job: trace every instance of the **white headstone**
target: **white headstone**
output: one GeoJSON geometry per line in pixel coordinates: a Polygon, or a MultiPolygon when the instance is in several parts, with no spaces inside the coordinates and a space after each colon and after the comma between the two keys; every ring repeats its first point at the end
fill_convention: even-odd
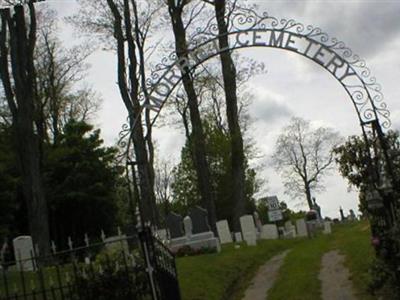
{"type": "Polygon", "coordinates": [[[191,218],[188,216],[186,216],[183,220],[184,229],[186,237],[190,238],[191,234],[192,236],[192,231],[193,227],[191,218]]]}
{"type": "Polygon", "coordinates": [[[306,223],[304,219],[299,219],[295,221],[297,222],[296,223],[297,233],[299,237],[306,237],[308,236],[308,232],[306,223]]]}
{"type": "Polygon", "coordinates": [[[216,225],[221,245],[222,244],[229,243],[233,243],[232,238],[227,220],[222,220],[217,222],[216,221],[216,225]]]}
{"type": "Polygon", "coordinates": [[[289,220],[290,221],[286,221],[284,226],[286,231],[287,231],[291,230],[293,225],[291,221],[289,220]]]}
{"type": "Polygon", "coordinates": [[[248,246],[256,246],[257,244],[256,240],[257,242],[257,240],[256,236],[248,235],[246,240],[245,240],[248,246]]]}
{"type": "Polygon", "coordinates": [[[167,230],[165,229],[158,229],[156,232],[158,238],[162,241],[166,241],[167,239],[167,230]]]}
{"type": "Polygon", "coordinates": [[[285,224],[284,238],[295,238],[296,236],[296,227],[292,225],[285,226],[287,225],[285,224]]]}
{"type": "Polygon", "coordinates": [[[242,242],[243,241],[241,232],[235,232],[235,242],[242,242]]]}
{"type": "Polygon", "coordinates": [[[264,239],[278,239],[279,237],[277,226],[274,224],[265,224],[267,225],[263,225],[261,234],[261,238],[264,239]]]}
{"type": "Polygon", "coordinates": [[[240,218],[241,230],[243,235],[243,239],[247,242],[248,245],[255,245],[257,237],[255,223],[254,225],[254,220],[252,215],[245,215],[241,217],[240,218]]]}
{"type": "Polygon", "coordinates": [[[33,247],[32,238],[29,236],[18,236],[20,237],[16,237],[13,241],[14,253],[17,264],[17,266],[18,270],[29,271],[33,271],[34,269],[34,262],[32,259],[34,249],[33,247]]]}
{"type": "Polygon", "coordinates": [[[331,222],[327,221],[325,222],[324,223],[324,231],[323,229],[324,234],[331,234],[332,230],[331,229],[331,222]]]}

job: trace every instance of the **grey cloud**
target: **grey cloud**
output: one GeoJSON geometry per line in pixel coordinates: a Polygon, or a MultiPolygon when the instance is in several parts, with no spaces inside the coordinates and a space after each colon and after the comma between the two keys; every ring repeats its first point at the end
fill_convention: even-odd
{"type": "Polygon", "coordinates": [[[343,41],[356,53],[365,58],[371,57],[375,55],[394,39],[400,35],[400,2],[392,1],[349,1],[347,2],[321,1],[253,1],[251,2],[259,4],[260,8],[279,18],[292,18],[306,25],[310,24],[320,28],[331,36],[343,41]]]}
{"type": "Polygon", "coordinates": [[[278,121],[281,119],[289,117],[292,115],[291,109],[285,104],[273,98],[268,94],[260,94],[257,99],[251,107],[251,115],[255,120],[265,122],[269,122],[269,123],[278,121]]]}

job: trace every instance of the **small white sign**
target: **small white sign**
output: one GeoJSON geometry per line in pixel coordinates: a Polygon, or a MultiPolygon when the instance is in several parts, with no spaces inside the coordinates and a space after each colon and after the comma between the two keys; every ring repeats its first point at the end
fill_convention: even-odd
{"type": "Polygon", "coordinates": [[[268,208],[270,211],[275,210],[279,210],[280,208],[279,201],[277,197],[275,196],[270,196],[272,197],[267,197],[267,204],[268,208]]]}
{"type": "Polygon", "coordinates": [[[275,210],[269,211],[268,212],[269,221],[272,222],[278,221],[283,219],[282,213],[281,210],[277,209],[279,210],[275,210]]]}

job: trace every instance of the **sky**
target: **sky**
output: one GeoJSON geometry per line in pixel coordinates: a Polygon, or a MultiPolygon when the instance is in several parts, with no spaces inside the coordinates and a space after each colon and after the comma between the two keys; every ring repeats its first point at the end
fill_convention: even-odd
{"type": "MultiPolygon", "coordinates": [[[[282,50],[266,48],[240,50],[241,54],[265,63],[267,73],[254,77],[248,84],[254,96],[249,111],[253,121],[249,133],[254,140],[260,153],[259,158],[251,162],[253,166],[262,165],[259,176],[268,181],[265,192],[259,196],[275,195],[295,210],[306,209],[305,199],[292,199],[284,193],[281,177],[269,166],[275,141],[281,130],[294,115],[311,121],[315,126],[330,126],[344,136],[359,134],[360,130],[354,109],[349,98],[339,83],[325,70],[315,63],[299,55],[282,50]]],[[[264,11],[277,18],[294,19],[304,24],[319,27],[331,37],[335,37],[344,42],[357,54],[366,60],[368,67],[381,85],[385,99],[391,113],[392,129],[400,129],[400,90],[397,83],[400,77],[400,1],[348,1],[251,1],[247,2],[257,4],[259,13],[264,11]]],[[[116,82],[116,62],[114,53],[99,49],[88,59],[91,66],[87,80],[103,98],[103,104],[94,122],[102,131],[102,135],[108,145],[115,143],[127,115],[120,98],[116,82]]],[[[325,178],[326,191],[314,194],[322,210],[324,216],[339,217],[339,205],[347,212],[351,209],[357,211],[358,200],[356,191],[348,191],[347,183],[336,170],[331,175],[325,178]]],[[[181,148],[184,142],[183,130],[163,125],[155,129],[154,135],[159,151],[159,156],[164,159],[178,163],[181,148]]],[[[60,18],[75,13],[78,6],[74,0],[48,0],[52,7],[58,11],[60,18]]],[[[64,24],[62,28],[62,38],[67,46],[76,42],[77,35],[72,33],[72,29],[64,24]]]]}

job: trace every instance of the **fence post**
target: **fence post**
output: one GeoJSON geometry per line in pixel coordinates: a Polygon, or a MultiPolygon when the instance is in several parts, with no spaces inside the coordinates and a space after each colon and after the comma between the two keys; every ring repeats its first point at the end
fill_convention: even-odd
{"type": "Polygon", "coordinates": [[[158,300],[158,297],[155,284],[154,276],[153,271],[154,273],[154,267],[153,267],[150,255],[151,239],[150,241],[151,235],[151,231],[149,236],[149,228],[145,227],[139,230],[139,236],[144,256],[145,260],[146,267],[146,271],[148,275],[153,300],[158,300]]]}

